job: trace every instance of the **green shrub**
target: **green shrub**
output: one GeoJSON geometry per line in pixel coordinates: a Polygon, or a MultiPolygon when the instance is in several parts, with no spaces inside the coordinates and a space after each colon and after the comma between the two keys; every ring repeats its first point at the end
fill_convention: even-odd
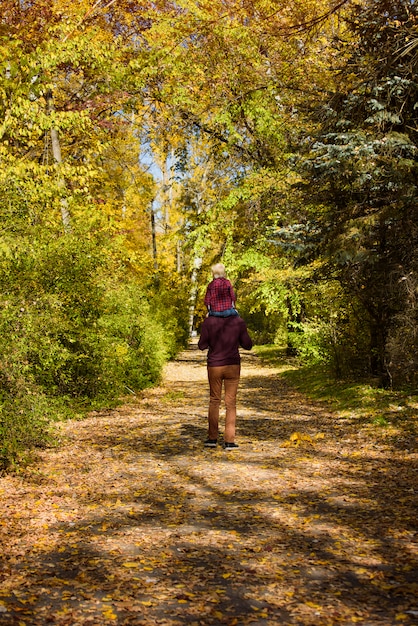
{"type": "Polygon", "coordinates": [[[22,460],[23,451],[27,453],[35,447],[41,447],[52,442],[53,438],[51,432],[51,422],[57,420],[61,409],[55,405],[50,398],[41,393],[37,388],[32,389],[13,397],[3,394],[0,403],[0,468],[6,468],[22,460]]]}
{"type": "Polygon", "coordinates": [[[189,338],[189,294],[188,285],[184,280],[177,276],[169,277],[162,276],[151,292],[152,294],[149,298],[150,305],[155,318],[164,329],[164,333],[165,343],[169,358],[173,358],[179,351],[187,346],[189,338]]]}
{"type": "Polygon", "coordinates": [[[58,237],[35,232],[31,239],[17,238],[0,247],[0,433],[2,440],[0,451],[0,468],[15,463],[22,451],[49,441],[51,422],[65,415],[87,411],[93,407],[114,405],[128,390],[136,392],[159,381],[165,361],[176,353],[184,340],[181,316],[176,314],[176,297],[168,307],[163,304],[169,300],[168,289],[163,299],[150,289],[145,296],[145,287],[136,282],[123,261],[123,255],[107,237],[79,233],[58,237]]]}
{"type": "Polygon", "coordinates": [[[305,365],[325,364],[330,366],[330,371],[337,378],[346,378],[354,375],[361,378],[369,374],[369,362],[367,356],[368,337],[363,327],[355,319],[351,319],[346,314],[343,322],[339,316],[331,316],[327,319],[314,318],[300,323],[289,323],[290,330],[288,334],[288,344],[292,346],[300,362],[305,365]]]}
{"type": "Polygon", "coordinates": [[[103,313],[98,322],[98,331],[102,339],[102,360],[101,386],[107,395],[117,395],[124,392],[128,388],[136,391],[157,383],[160,379],[162,368],[169,355],[169,351],[165,343],[164,329],[156,319],[146,298],[136,286],[130,285],[123,285],[107,293],[103,313]]]}
{"type": "Polygon", "coordinates": [[[301,361],[306,364],[312,364],[328,362],[330,359],[329,352],[326,347],[326,339],[328,334],[327,325],[316,320],[315,321],[299,323],[289,323],[290,329],[288,333],[288,345],[292,346],[295,352],[301,361]]]}

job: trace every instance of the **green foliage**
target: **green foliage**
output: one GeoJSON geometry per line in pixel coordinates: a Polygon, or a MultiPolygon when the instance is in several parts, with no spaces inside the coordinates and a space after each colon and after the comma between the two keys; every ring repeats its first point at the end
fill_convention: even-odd
{"type": "Polygon", "coordinates": [[[80,416],[77,407],[70,407],[64,404],[61,399],[46,395],[26,377],[18,381],[15,377],[16,372],[12,373],[6,382],[2,373],[2,382],[7,384],[3,387],[0,400],[0,470],[31,459],[32,449],[54,444],[53,423],[62,419],[80,416]]]}
{"type": "Polygon", "coordinates": [[[157,383],[160,379],[162,367],[168,357],[168,348],[165,342],[165,330],[152,313],[152,309],[138,286],[122,284],[109,291],[105,296],[103,310],[97,324],[97,331],[101,341],[98,363],[100,368],[99,376],[96,380],[96,395],[103,394],[105,398],[116,398],[128,390],[135,392],[157,383]]]}
{"type": "Polygon", "coordinates": [[[172,358],[177,354],[179,350],[186,347],[189,339],[189,322],[188,318],[189,312],[189,286],[184,277],[177,275],[165,275],[159,274],[157,282],[154,282],[149,300],[150,304],[150,314],[161,326],[164,330],[164,341],[166,348],[168,358],[172,358]]]}
{"type": "MultiPolygon", "coordinates": [[[[120,92],[128,56],[122,37],[114,37],[108,25],[99,19],[95,7],[87,24],[83,7],[69,6],[65,19],[54,4],[49,6],[47,18],[40,3],[25,3],[0,16],[2,30],[6,19],[8,36],[0,38],[1,59],[0,85],[2,121],[0,125],[0,294],[0,376],[2,391],[0,398],[0,429],[3,440],[0,467],[16,461],[23,450],[50,440],[50,423],[66,415],[83,414],[92,407],[108,406],[128,392],[136,392],[159,381],[163,364],[182,342],[180,328],[165,312],[159,313],[160,302],[149,304],[157,290],[133,274],[140,267],[149,267],[147,218],[146,211],[153,190],[150,178],[138,165],[138,141],[133,138],[132,119],[127,123],[120,110],[128,95],[120,92]],[[63,204],[69,215],[69,224],[62,225],[63,204]]],[[[177,320],[173,298],[170,315],[177,320]]]]}
{"type": "Polygon", "coordinates": [[[93,407],[110,406],[128,392],[137,392],[159,381],[164,363],[178,348],[185,335],[176,336],[179,327],[173,299],[169,312],[173,319],[157,310],[163,304],[145,295],[144,288],[127,275],[121,254],[107,236],[85,232],[62,236],[52,236],[40,230],[31,239],[24,237],[2,245],[0,260],[0,374],[2,385],[0,404],[3,465],[13,462],[22,450],[48,441],[51,421],[72,412],[84,412],[93,407]]]}
{"type": "MultiPolygon", "coordinates": [[[[339,281],[345,294],[344,307],[336,317],[335,335],[343,349],[334,352],[341,364],[335,369],[356,374],[365,369],[380,377],[383,385],[410,383],[414,378],[415,359],[401,357],[405,344],[400,323],[406,319],[410,338],[416,338],[415,287],[406,291],[405,284],[416,272],[418,259],[416,253],[418,240],[417,199],[418,144],[416,131],[417,109],[416,59],[413,48],[407,45],[414,25],[414,3],[408,0],[386,0],[352,7],[353,19],[348,22],[357,43],[340,75],[341,81],[334,96],[315,111],[315,117],[321,112],[321,126],[315,140],[309,139],[310,152],[299,170],[304,173],[306,197],[317,206],[315,219],[307,221],[316,231],[316,255],[327,260],[328,275],[339,281]]],[[[346,49],[341,40],[337,45],[338,49],[346,49]]]]}
{"type": "Polygon", "coordinates": [[[406,391],[392,391],[378,388],[375,381],[372,377],[369,382],[347,381],[336,381],[327,367],[305,366],[301,368],[290,368],[283,372],[283,376],[290,384],[310,397],[327,403],[332,410],[336,411],[339,417],[362,423],[366,422],[375,426],[384,427],[391,425],[413,430],[414,424],[410,418],[415,416],[418,397],[406,391]]]}
{"type": "Polygon", "coordinates": [[[308,364],[322,363],[329,360],[329,353],[326,349],[324,339],[327,328],[326,324],[320,320],[311,320],[308,322],[290,322],[288,328],[288,345],[291,345],[301,362],[308,364]]]}
{"type": "Polygon", "coordinates": [[[281,343],[284,339],[285,333],[284,328],[283,317],[279,314],[266,315],[264,308],[260,306],[257,311],[253,311],[247,308],[247,303],[245,297],[243,303],[239,307],[239,314],[246,322],[253,341],[258,344],[267,344],[273,342],[281,343]]]}
{"type": "Polygon", "coordinates": [[[374,427],[383,427],[388,429],[388,436],[390,436],[390,427],[394,427],[393,435],[402,430],[415,434],[415,423],[416,409],[418,405],[418,396],[409,390],[400,391],[386,390],[378,387],[376,379],[371,378],[367,381],[359,382],[353,379],[341,381],[335,378],[327,365],[300,365],[297,358],[289,358],[286,354],[285,346],[269,345],[264,345],[253,348],[258,356],[266,363],[280,370],[280,374],[292,387],[305,394],[312,399],[322,402],[335,412],[336,417],[361,425],[368,424],[374,427]]]}

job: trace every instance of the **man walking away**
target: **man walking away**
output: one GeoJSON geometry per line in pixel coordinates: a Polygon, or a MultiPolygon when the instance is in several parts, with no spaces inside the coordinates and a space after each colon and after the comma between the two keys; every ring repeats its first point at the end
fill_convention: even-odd
{"type": "Polygon", "coordinates": [[[229,451],[239,447],[235,442],[236,410],[236,399],[240,375],[241,360],[239,351],[239,347],[250,350],[253,344],[244,321],[240,316],[221,317],[209,316],[204,320],[198,345],[200,350],[208,349],[207,360],[207,366],[210,395],[208,415],[208,437],[204,444],[207,447],[215,448],[218,442],[219,420],[219,413],[222,394],[222,383],[224,387],[224,398],[226,409],[224,440],[224,448],[229,451]]]}

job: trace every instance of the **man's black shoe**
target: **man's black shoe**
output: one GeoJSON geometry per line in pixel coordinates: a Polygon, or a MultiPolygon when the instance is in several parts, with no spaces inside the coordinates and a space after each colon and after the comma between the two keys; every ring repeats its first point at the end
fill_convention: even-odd
{"type": "Polygon", "coordinates": [[[239,448],[238,444],[225,442],[224,445],[224,449],[229,451],[232,450],[239,448]]]}
{"type": "Polygon", "coordinates": [[[215,448],[217,445],[217,439],[208,439],[204,442],[204,446],[207,447],[215,448]]]}

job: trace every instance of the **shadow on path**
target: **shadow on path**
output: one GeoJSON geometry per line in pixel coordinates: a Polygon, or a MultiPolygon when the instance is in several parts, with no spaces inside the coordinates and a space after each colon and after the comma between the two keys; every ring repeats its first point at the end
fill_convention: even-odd
{"type": "Polygon", "coordinates": [[[206,435],[207,385],[204,355],[193,346],[167,367],[164,384],[118,410],[63,425],[62,447],[42,453],[38,466],[22,478],[8,477],[0,480],[4,510],[1,527],[3,546],[0,601],[0,624],[36,626],[43,624],[192,625],[360,624],[378,626],[417,623],[416,456],[391,450],[373,439],[362,436],[351,426],[289,388],[274,368],[263,367],[252,355],[244,358],[239,400],[239,451],[205,450],[201,444],[206,435]],[[291,440],[295,432],[306,438],[291,440]]]}

